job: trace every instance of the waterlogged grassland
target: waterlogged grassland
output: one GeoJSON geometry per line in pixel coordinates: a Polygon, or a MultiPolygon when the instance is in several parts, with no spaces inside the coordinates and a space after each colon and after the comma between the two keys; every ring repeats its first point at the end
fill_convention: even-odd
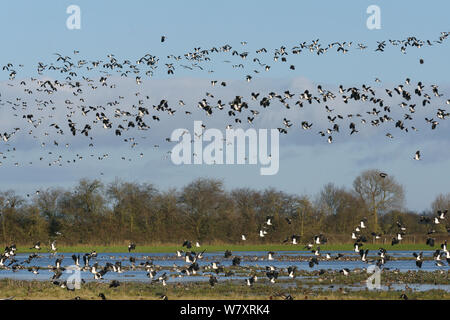
{"type": "MultiPolygon", "coordinates": [[[[262,252],[273,251],[277,252],[282,251],[309,251],[304,248],[304,245],[268,244],[247,245],[233,244],[228,245],[203,245],[199,248],[194,247],[190,250],[198,251],[202,251],[206,249],[207,252],[222,252],[226,250],[230,250],[234,252],[243,251],[260,251],[262,252]]],[[[58,252],[62,253],[73,252],[91,252],[93,249],[99,253],[119,253],[128,252],[127,245],[102,246],[104,245],[78,245],[76,246],[58,246],[58,252]]],[[[431,247],[424,244],[412,244],[404,243],[393,246],[389,244],[376,243],[374,244],[364,244],[364,249],[377,250],[382,247],[389,251],[406,250],[413,250],[417,251],[434,250],[440,246],[431,247]]],[[[176,250],[185,249],[180,245],[173,244],[169,245],[164,244],[160,245],[140,245],[138,244],[133,252],[142,253],[167,253],[176,252],[176,250]]],[[[321,252],[332,251],[349,251],[353,250],[353,244],[336,244],[320,245],[321,252]]],[[[33,245],[23,245],[18,247],[18,253],[36,252],[34,249],[29,249],[33,245]]],[[[42,246],[41,252],[49,251],[49,247],[42,246]]]]}
{"type": "MultiPolygon", "coordinates": [[[[276,282],[289,284],[294,282],[296,286],[309,285],[330,285],[334,284],[357,285],[365,284],[369,274],[364,270],[351,271],[347,277],[338,271],[323,270],[323,271],[316,270],[312,271],[301,270],[296,272],[296,279],[280,279],[276,282]]],[[[399,272],[382,270],[381,275],[381,285],[404,284],[411,284],[450,285],[450,270],[440,270],[431,272],[418,270],[418,271],[399,272]]],[[[255,275],[264,282],[266,278],[266,271],[257,271],[256,268],[248,268],[245,270],[231,269],[235,275],[245,276],[251,273],[255,275]]],[[[288,277],[288,273],[281,271],[280,276],[288,277]]]]}
{"type": "Polygon", "coordinates": [[[280,299],[277,294],[290,294],[295,300],[314,299],[324,300],[344,299],[365,300],[378,299],[399,300],[402,293],[406,294],[410,300],[415,299],[430,299],[434,300],[445,299],[450,299],[450,293],[443,290],[430,290],[421,292],[410,290],[392,290],[382,291],[358,290],[360,291],[315,289],[306,286],[298,287],[286,287],[281,283],[277,284],[257,283],[251,287],[231,281],[226,281],[216,284],[213,288],[206,283],[168,284],[164,287],[159,283],[146,283],[124,282],[117,288],[109,288],[109,283],[87,283],[82,285],[81,289],[70,291],[59,287],[50,282],[34,281],[0,280],[0,298],[29,299],[35,300],[40,299],[73,299],[77,297],[84,299],[99,300],[99,293],[103,293],[107,299],[139,299],[159,299],[164,294],[171,300],[180,299],[193,300],[199,300],[256,299],[260,300],[275,299],[280,299]]]}
{"type": "MultiPolygon", "coordinates": [[[[420,284],[443,285],[450,285],[450,270],[442,270],[430,272],[431,271],[417,271],[399,272],[382,270],[380,279],[382,285],[407,284],[420,284]]],[[[354,285],[365,284],[369,274],[365,271],[351,271],[349,275],[346,276],[339,272],[333,271],[326,271],[320,275],[318,270],[311,272],[306,272],[305,277],[309,277],[307,283],[310,284],[317,284],[324,285],[339,284],[354,285]]],[[[297,280],[297,285],[300,285],[305,282],[303,278],[301,281],[297,280]]]]}
{"type": "MultiPolygon", "coordinates": [[[[295,299],[351,299],[355,300],[388,299],[400,299],[401,294],[406,294],[410,300],[415,299],[450,299],[450,292],[434,286],[449,285],[450,270],[442,270],[430,272],[420,270],[416,271],[400,272],[383,270],[381,276],[381,284],[384,289],[372,291],[366,288],[367,273],[362,270],[355,270],[346,276],[337,271],[302,270],[296,273],[296,279],[284,278],[278,279],[275,285],[269,282],[264,272],[259,272],[252,268],[244,270],[238,268],[232,270],[237,274],[247,277],[249,273],[258,275],[258,281],[251,287],[247,286],[244,280],[232,280],[225,277],[219,277],[220,281],[213,288],[205,281],[168,283],[165,287],[160,283],[149,280],[145,282],[120,282],[120,286],[116,288],[109,288],[109,281],[94,282],[90,281],[82,284],[80,289],[70,291],[48,281],[28,281],[8,279],[0,280],[0,298],[29,299],[73,299],[77,297],[84,299],[99,299],[99,293],[103,293],[108,299],[134,300],[139,299],[158,299],[165,294],[169,299],[204,300],[216,299],[221,300],[231,299],[235,300],[248,299],[280,299],[277,294],[289,294],[295,299]],[[426,291],[415,291],[414,286],[426,285],[426,291]]],[[[209,277],[197,275],[199,277],[209,277]]]]}

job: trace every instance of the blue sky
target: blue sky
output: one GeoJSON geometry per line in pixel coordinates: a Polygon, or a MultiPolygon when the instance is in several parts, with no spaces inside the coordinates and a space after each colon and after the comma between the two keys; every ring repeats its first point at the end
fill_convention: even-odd
{"type": "MultiPolygon", "coordinates": [[[[389,48],[383,55],[372,51],[377,41],[415,36],[420,39],[437,39],[441,31],[447,31],[450,2],[446,1],[321,1],[119,1],[19,1],[0,3],[0,25],[2,44],[0,59],[2,66],[8,62],[25,64],[19,78],[36,76],[35,66],[38,61],[49,61],[54,58],[53,53],[71,54],[75,50],[80,50],[80,57],[87,59],[104,59],[107,54],[114,53],[117,57],[134,61],[148,52],[161,57],[171,54],[182,54],[196,47],[208,48],[228,44],[241,50],[240,41],[248,41],[245,50],[252,52],[264,46],[270,51],[283,45],[289,48],[301,42],[317,39],[324,43],[343,41],[368,44],[372,49],[361,54],[355,49],[345,56],[334,53],[319,57],[307,54],[295,60],[296,70],[293,74],[284,68],[274,67],[271,72],[263,75],[265,83],[254,83],[255,88],[275,87],[279,90],[322,84],[336,89],[339,84],[352,85],[370,84],[375,87],[374,79],[378,77],[387,85],[402,83],[406,77],[429,84],[438,83],[443,92],[449,92],[448,68],[449,44],[420,49],[410,49],[406,55],[401,54],[398,48],[389,48]],[[366,7],[376,3],[381,9],[381,30],[369,30],[366,26],[366,7]],[[73,4],[81,7],[81,30],[66,29],[66,8],[73,4]],[[164,44],[160,43],[161,34],[168,38],[164,44]],[[418,65],[419,58],[425,59],[425,65],[418,65]]],[[[329,146],[314,135],[290,136],[282,140],[280,171],[275,177],[261,177],[257,166],[234,166],[230,167],[184,166],[176,167],[164,159],[165,149],[154,151],[151,147],[178,125],[192,128],[194,119],[177,119],[171,126],[157,125],[149,139],[145,160],[139,163],[125,164],[119,158],[100,163],[96,162],[58,168],[48,168],[44,166],[13,167],[7,166],[0,167],[3,190],[10,188],[25,192],[56,185],[69,187],[82,177],[95,177],[110,181],[117,177],[156,184],[164,188],[173,186],[179,187],[197,177],[204,176],[223,178],[227,187],[244,187],[264,188],[272,186],[289,192],[314,195],[326,182],[349,186],[362,169],[377,168],[392,174],[406,187],[406,207],[418,211],[429,208],[431,202],[438,193],[450,192],[450,182],[442,175],[449,167],[448,125],[444,121],[436,132],[423,131],[412,137],[398,134],[394,142],[386,141],[383,134],[363,134],[356,139],[343,139],[329,146]],[[424,150],[424,159],[420,163],[410,160],[417,149],[424,150]]],[[[175,78],[180,82],[173,85],[165,74],[156,77],[158,90],[146,87],[155,97],[197,101],[193,92],[209,91],[207,79],[241,81],[243,75],[223,63],[214,63],[215,74],[191,73],[179,70],[175,78]],[[186,89],[191,84],[192,90],[186,89]]],[[[16,141],[19,150],[16,156],[25,159],[36,157],[39,151],[26,141],[16,141]]],[[[96,151],[118,155],[124,152],[131,158],[136,154],[116,147],[106,139],[96,147],[96,151]]],[[[0,81],[7,81],[7,73],[0,73],[0,81]]],[[[230,88],[230,97],[236,93],[230,88]]],[[[1,86],[0,93],[7,95],[1,86]]],[[[234,90],[239,91],[239,81],[234,90]]]]}
{"type": "MultiPolygon", "coordinates": [[[[40,58],[44,59],[55,52],[71,52],[75,47],[88,57],[104,56],[106,52],[114,52],[117,56],[137,57],[143,52],[153,51],[157,56],[169,52],[184,52],[191,48],[200,46],[205,48],[225,43],[236,44],[244,40],[254,47],[264,46],[273,48],[281,45],[320,38],[323,42],[346,41],[375,43],[379,40],[390,38],[403,38],[412,35],[422,38],[429,38],[448,28],[448,14],[450,7],[449,1],[434,1],[430,4],[419,1],[376,1],[350,0],[343,3],[335,1],[221,1],[52,1],[40,2],[19,0],[0,4],[0,24],[3,44],[0,59],[5,60],[33,61],[40,58]],[[79,5],[82,13],[82,30],[69,30],[65,27],[66,9],[71,4],[79,5]],[[382,28],[378,30],[366,29],[366,7],[376,3],[381,9],[382,28]],[[164,46],[159,45],[159,37],[164,34],[168,39],[164,46]]],[[[379,69],[380,65],[387,64],[391,67],[384,70],[383,77],[397,77],[401,67],[392,63],[392,59],[401,55],[396,51],[394,56],[378,55],[377,63],[367,64],[364,58],[352,59],[355,69],[345,72],[332,60],[326,65],[335,68],[318,68],[318,64],[305,63],[303,72],[306,77],[323,80],[325,75],[329,80],[346,81],[364,80],[368,72],[379,69]]],[[[435,71],[440,65],[434,62],[435,57],[444,56],[441,50],[427,50],[431,59],[423,76],[436,77],[435,71]]],[[[409,62],[415,58],[412,54],[401,61],[409,62]]]]}

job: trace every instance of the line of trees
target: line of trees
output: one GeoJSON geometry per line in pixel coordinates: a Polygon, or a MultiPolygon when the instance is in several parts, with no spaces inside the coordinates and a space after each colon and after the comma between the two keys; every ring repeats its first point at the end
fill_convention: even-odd
{"type": "MultiPolygon", "coordinates": [[[[197,240],[204,243],[240,243],[242,234],[246,235],[248,243],[279,243],[293,234],[300,235],[306,244],[317,233],[324,233],[331,242],[351,242],[350,234],[362,218],[367,217],[367,233],[375,232],[383,234],[383,240],[389,242],[397,230],[397,220],[408,227],[406,240],[422,242],[432,226],[436,231],[435,235],[444,237],[448,234],[445,223],[435,226],[419,224],[419,214],[403,210],[404,196],[403,188],[392,176],[385,176],[377,170],[369,170],[362,173],[354,181],[352,188],[339,187],[330,182],[314,197],[289,194],[272,188],[261,191],[245,188],[226,191],[222,181],[214,179],[198,179],[181,188],[164,191],[158,190],[153,184],[126,182],[118,180],[106,185],[100,181],[84,179],[71,189],[53,188],[39,191],[28,197],[23,197],[12,191],[0,192],[0,240],[6,245],[12,243],[29,244],[39,240],[43,244],[57,238],[59,244],[74,245],[82,244],[113,245],[133,241],[139,244],[178,243],[184,239],[197,240]],[[273,227],[264,238],[259,238],[259,230],[264,224],[267,216],[273,216],[273,227]],[[289,225],[286,218],[292,220],[289,225]]],[[[436,211],[450,207],[450,194],[438,196],[431,206],[431,211],[419,213],[432,217],[436,211]]]]}

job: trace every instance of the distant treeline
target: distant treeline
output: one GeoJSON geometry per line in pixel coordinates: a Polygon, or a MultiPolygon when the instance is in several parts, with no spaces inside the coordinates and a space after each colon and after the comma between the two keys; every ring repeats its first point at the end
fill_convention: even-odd
{"type": "Polygon", "coordinates": [[[429,211],[418,213],[403,210],[403,187],[395,179],[376,170],[368,170],[356,178],[351,189],[328,184],[314,197],[290,194],[274,189],[260,191],[246,188],[226,190],[221,180],[199,178],[180,189],[160,191],[155,185],[118,181],[105,185],[100,181],[83,179],[71,189],[53,188],[38,191],[34,194],[22,197],[13,191],[0,192],[0,238],[3,243],[29,244],[39,240],[44,247],[50,240],[57,239],[59,245],[95,244],[100,245],[122,244],[131,240],[138,244],[179,243],[186,239],[208,243],[242,243],[241,235],[246,234],[246,243],[280,243],[292,235],[300,235],[303,243],[311,241],[313,235],[323,233],[330,242],[351,242],[351,233],[363,218],[367,218],[367,228],[362,230],[372,243],[372,231],[382,235],[380,240],[389,242],[398,230],[397,221],[407,227],[405,241],[424,242],[428,232],[434,229],[433,237],[447,237],[448,219],[437,225],[419,223],[419,215],[434,216],[439,209],[446,209],[450,204],[450,195],[439,195],[431,205],[429,211]],[[273,226],[265,226],[266,216],[273,216],[273,226]],[[259,238],[259,230],[264,227],[268,234],[263,238],[259,238]]]}

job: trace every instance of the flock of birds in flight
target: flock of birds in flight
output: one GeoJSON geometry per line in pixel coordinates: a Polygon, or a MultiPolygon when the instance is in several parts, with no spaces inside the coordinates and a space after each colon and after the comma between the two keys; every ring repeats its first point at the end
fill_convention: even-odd
{"type": "MultiPolygon", "coordinates": [[[[94,130],[104,128],[134,148],[148,136],[137,133],[147,131],[163,118],[162,113],[171,116],[182,113],[184,118],[194,113],[181,98],[175,106],[165,98],[153,104],[146,93],[138,89],[132,96],[133,103],[124,95],[114,95],[118,79],[134,77],[137,88],[156,73],[159,68],[164,68],[169,77],[179,68],[190,70],[207,70],[208,74],[215,71],[206,67],[215,55],[222,54],[229,57],[224,63],[231,64],[234,69],[241,70],[254,69],[244,76],[249,83],[257,74],[271,71],[271,65],[262,62],[269,54],[266,48],[258,49],[254,58],[249,51],[239,51],[227,44],[209,49],[196,48],[182,55],[168,55],[166,63],[160,63],[160,58],[148,53],[133,62],[129,60],[119,61],[114,54],[108,54],[106,60],[94,60],[76,59],[80,51],[74,51],[72,57],[55,52],[55,61],[47,63],[38,62],[36,70],[39,77],[16,80],[24,65],[5,64],[2,69],[8,76],[6,95],[0,92],[0,108],[14,127],[0,133],[0,139],[5,145],[5,150],[0,149],[0,165],[10,157],[15,166],[24,165],[14,155],[18,148],[13,144],[19,132],[38,141],[42,148],[60,148],[59,153],[53,149],[39,157],[39,161],[48,161],[48,166],[61,166],[78,162],[89,157],[83,154],[69,155],[66,160],[63,150],[71,147],[68,136],[81,136],[88,140],[88,146],[94,149],[95,137],[94,130]],[[15,125],[22,120],[24,125],[15,125]],[[234,65],[232,59],[239,59],[234,65]],[[64,116],[56,114],[64,111],[64,116]],[[99,95],[91,94],[97,90],[99,95]]],[[[300,111],[310,105],[322,105],[329,124],[327,128],[318,128],[318,134],[329,143],[333,143],[333,138],[347,127],[350,135],[356,135],[364,125],[378,127],[388,123],[395,124],[392,130],[399,130],[405,133],[419,130],[417,126],[411,124],[415,113],[433,103],[437,108],[423,121],[433,130],[438,128],[440,121],[447,120],[450,114],[442,105],[450,103],[450,99],[445,100],[437,84],[426,85],[420,81],[415,83],[409,78],[394,87],[380,89],[364,84],[360,87],[346,87],[340,85],[335,93],[317,84],[317,92],[306,90],[296,93],[286,90],[282,92],[252,92],[248,99],[237,95],[228,102],[215,98],[216,93],[206,92],[205,97],[197,102],[198,111],[210,116],[221,111],[226,112],[229,118],[226,129],[246,122],[251,125],[263,110],[278,103],[286,110],[291,108],[300,111]],[[346,104],[353,102],[359,105],[370,103],[368,111],[348,113],[340,112],[341,108],[331,105],[342,102],[346,104]],[[396,106],[403,115],[395,119],[393,114],[396,106]],[[390,104],[397,99],[396,105],[390,104]]],[[[351,48],[362,51],[369,50],[367,45],[359,43],[355,46],[352,42],[335,42],[325,45],[317,39],[309,43],[303,42],[289,49],[284,46],[275,49],[271,56],[273,63],[285,63],[291,71],[296,69],[294,64],[290,64],[291,56],[308,53],[323,55],[335,49],[338,54],[347,54],[351,48]]],[[[399,48],[404,55],[411,48],[431,47],[442,44],[449,36],[449,32],[442,32],[437,40],[422,40],[412,37],[402,40],[379,41],[374,51],[381,53],[385,51],[388,45],[399,48]]],[[[293,129],[312,130],[314,123],[307,119],[295,123],[285,116],[276,128],[282,135],[293,129]]],[[[227,87],[227,81],[211,80],[211,87],[227,87]]],[[[108,153],[96,155],[90,153],[92,159],[104,160],[109,157],[108,153]]],[[[416,160],[422,159],[418,149],[412,158],[416,160]]],[[[393,131],[384,133],[390,139],[394,138],[393,131]]],[[[247,42],[241,42],[241,46],[245,49],[247,42]]],[[[122,155],[122,160],[133,160],[122,155]]],[[[154,144],[153,148],[158,149],[160,144],[154,144]]],[[[380,79],[376,78],[374,83],[381,83],[380,79]]],[[[160,42],[167,41],[164,35],[160,42]]],[[[175,142],[166,137],[166,142],[175,142]]],[[[141,151],[139,158],[145,156],[141,151]]]]}
{"type": "MultiPolygon", "coordinates": [[[[138,91],[133,94],[136,101],[130,105],[125,96],[101,93],[106,103],[93,105],[89,102],[91,91],[115,90],[118,77],[133,77],[137,87],[153,76],[159,68],[165,68],[166,75],[174,75],[177,69],[208,71],[209,75],[215,71],[206,67],[215,54],[230,55],[228,59],[222,62],[237,70],[248,70],[247,60],[253,62],[244,78],[249,83],[259,74],[270,71],[272,66],[262,61],[269,51],[265,48],[258,49],[254,58],[246,50],[240,51],[227,44],[209,49],[197,48],[183,55],[169,55],[166,62],[161,66],[159,58],[148,53],[134,62],[130,60],[119,61],[114,54],[108,54],[106,60],[91,60],[77,59],[78,51],[74,51],[72,57],[55,53],[55,60],[49,63],[39,62],[37,66],[38,77],[16,80],[23,65],[14,66],[11,62],[1,67],[8,74],[10,91],[19,95],[13,98],[5,98],[0,91],[0,108],[10,107],[13,117],[26,123],[0,134],[0,139],[6,146],[6,151],[1,150],[0,155],[4,161],[17,149],[12,144],[17,134],[22,131],[37,140],[43,148],[60,145],[69,148],[70,144],[62,140],[68,135],[86,137],[90,147],[94,147],[94,129],[98,127],[110,131],[115,137],[120,137],[133,148],[139,144],[135,130],[146,131],[153,127],[152,122],[159,122],[162,114],[174,115],[181,113],[186,117],[194,113],[181,98],[175,107],[165,99],[153,104],[144,92],[138,91]],[[45,76],[45,72],[54,72],[65,80],[52,79],[45,76]],[[54,97],[62,93],[64,97],[64,107],[54,97]],[[62,109],[65,113],[64,119],[54,115],[62,109]]],[[[349,120],[348,129],[350,135],[357,134],[365,124],[376,127],[390,122],[395,123],[394,128],[405,132],[418,131],[417,127],[408,125],[417,109],[431,106],[433,98],[437,100],[433,116],[425,117],[425,123],[433,130],[438,128],[440,121],[446,120],[450,115],[442,105],[450,103],[450,99],[444,98],[437,84],[426,85],[420,81],[415,83],[408,77],[404,83],[383,90],[364,84],[360,87],[345,87],[341,84],[335,93],[318,84],[315,92],[308,90],[296,93],[287,90],[283,92],[252,92],[248,99],[242,96],[236,96],[229,101],[214,100],[215,94],[209,92],[196,104],[199,110],[209,116],[224,110],[230,119],[226,129],[247,121],[250,125],[263,110],[276,103],[287,109],[296,108],[300,110],[310,105],[322,105],[330,126],[317,132],[329,143],[333,143],[333,137],[343,130],[345,117],[349,120]],[[369,111],[344,114],[331,105],[339,102],[371,103],[369,111]],[[403,113],[402,118],[392,118],[390,98],[400,101],[397,105],[403,113]]],[[[335,49],[338,54],[346,54],[353,48],[362,51],[368,50],[368,46],[362,43],[336,42],[324,45],[318,39],[308,43],[304,42],[289,49],[283,46],[274,50],[270,61],[285,64],[290,71],[297,70],[288,57],[307,53],[323,55],[335,49]]],[[[159,267],[148,261],[136,265],[135,258],[130,257],[131,266],[123,267],[119,261],[101,266],[97,263],[91,264],[98,254],[94,251],[82,255],[83,265],[79,255],[72,256],[75,265],[86,271],[91,272],[95,280],[100,280],[108,272],[121,273],[131,269],[141,269],[146,271],[149,278],[166,286],[167,273],[158,275],[159,267]]],[[[202,259],[205,251],[194,253],[191,241],[184,241],[183,245],[188,251],[177,250],[177,255],[188,264],[184,267],[173,266],[173,270],[180,276],[195,275],[198,271],[210,272],[210,285],[214,287],[218,275],[230,276],[234,273],[216,262],[200,267],[198,261],[202,259]]],[[[401,52],[405,54],[409,48],[421,48],[442,44],[449,36],[449,32],[442,32],[438,40],[422,40],[412,37],[402,40],[379,41],[374,51],[380,53],[384,52],[387,46],[399,47],[401,52]]],[[[25,268],[35,274],[39,273],[39,266],[24,267],[40,257],[36,252],[20,263],[16,258],[16,247],[13,243],[5,249],[0,259],[0,268],[15,271],[25,268]]],[[[328,253],[321,255],[320,246],[328,241],[323,234],[318,234],[304,247],[314,253],[307,265],[312,268],[322,260],[344,259],[343,253],[333,257],[328,253]]],[[[365,263],[376,261],[368,259],[369,251],[362,248],[370,235],[361,234],[366,228],[367,219],[363,219],[352,234],[354,249],[365,263]]],[[[291,129],[311,130],[314,124],[306,119],[297,124],[285,117],[277,128],[279,132],[286,135],[291,129]]],[[[49,266],[53,283],[67,289],[67,282],[59,280],[63,273],[62,258],[57,258],[54,266],[49,266]]],[[[433,255],[436,265],[443,266],[444,259],[450,264],[450,255],[445,241],[433,255]]],[[[419,222],[434,225],[447,220],[447,210],[441,211],[433,218],[421,217],[419,222]]],[[[75,158],[64,161],[61,153],[54,159],[48,162],[48,166],[62,166],[64,162],[71,163],[82,160],[85,156],[77,154],[75,158]]],[[[264,238],[273,226],[273,217],[267,217],[265,224],[259,231],[259,237],[264,238]]],[[[398,231],[391,244],[396,245],[402,240],[407,228],[397,221],[398,231]]],[[[386,248],[380,248],[376,265],[383,266],[389,259],[386,248]]],[[[266,274],[270,282],[275,282],[281,271],[268,265],[266,274]]],[[[232,266],[240,266],[241,259],[228,250],[224,254],[224,258],[232,258],[232,266]]],[[[299,235],[289,235],[283,243],[299,244],[299,235]]],[[[211,87],[227,87],[227,81],[211,80],[211,87]]],[[[414,254],[417,267],[422,268],[423,252],[414,254]]],[[[295,278],[296,266],[290,266],[285,270],[288,277],[295,278]]],[[[434,239],[430,236],[435,232],[432,228],[427,235],[427,244],[434,248],[434,239]]],[[[258,279],[254,273],[245,282],[251,287],[258,279]]],[[[275,252],[268,252],[267,261],[274,261],[275,252]]],[[[57,250],[54,240],[49,250],[55,255],[57,250]]],[[[419,149],[412,158],[420,161],[421,154],[419,149]]],[[[129,243],[129,253],[137,247],[134,243],[129,243]]],[[[40,241],[30,249],[41,250],[40,241]]],[[[340,272],[347,276],[351,270],[344,268],[340,272]]],[[[108,153],[98,156],[99,160],[107,159],[108,153]]],[[[120,286],[119,281],[113,280],[111,287],[120,286]]],[[[371,233],[372,238],[379,239],[381,234],[371,233]]],[[[387,132],[385,137],[394,138],[393,132],[387,132]]],[[[167,37],[161,36],[161,43],[165,42],[167,37]]],[[[241,46],[245,49],[247,42],[241,42],[241,46]]],[[[381,83],[380,79],[376,78],[374,83],[381,83]]],[[[246,241],[246,235],[242,235],[241,240],[246,241]]],[[[54,151],[49,151],[47,155],[52,156],[54,151]]]]}

